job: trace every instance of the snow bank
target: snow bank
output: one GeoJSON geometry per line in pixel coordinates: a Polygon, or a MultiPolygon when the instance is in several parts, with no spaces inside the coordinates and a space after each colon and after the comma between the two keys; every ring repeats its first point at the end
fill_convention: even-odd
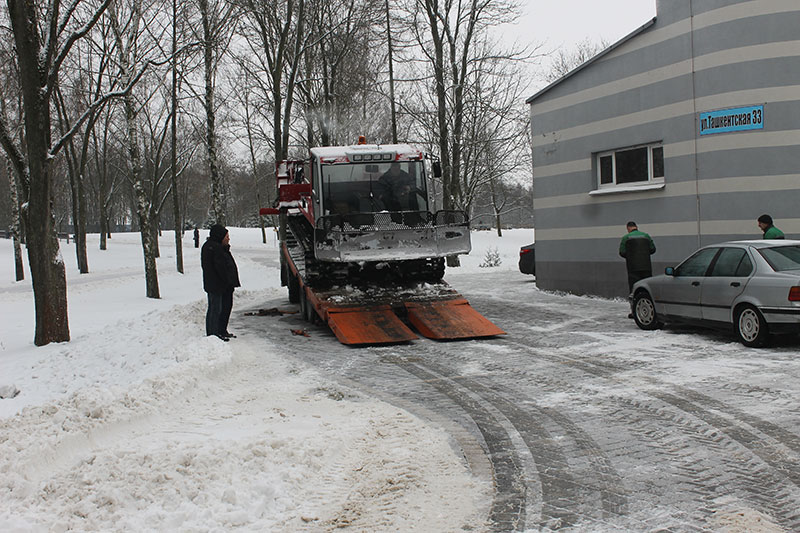
{"type": "MultiPolygon", "coordinates": [[[[159,263],[160,300],[146,299],[139,234],[115,234],[104,253],[97,249],[98,236],[89,236],[89,274],[79,275],[72,261],[67,260],[71,342],[33,347],[33,300],[29,280],[14,283],[11,242],[0,239],[0,254],[10,259],[0,266],[0,321],[9,326],[0,342],[0,387],[19,390],[17,395],[0,400],[0,531],[67,531],[228,530],[317,531],[352,526],[360,530],[459,530],[466,525],[480,531],[491,488],[482,485],[471,475],[446,434],[407,412],[330,383],[313,369],[282,359],[280,347],[259,339],[226,343],[204,336],[205,295],[202,290],[199,256],[188,233],[184,242],[185,275],[175,272],[172,233],[164,232],[159,263]]],[[[259,230],[232,229],[231,242],[244,289],[236,292],[234,309],[251,307],[286,294],[279,286],[277,244],[272,233],[264,245],[259,230]]],[[[464,258],[464,271],[479,270],[480,235],[473,256],[464,258]]],[[[502,268],[516,268],[515,241],[502,268]]],[[[75,251],[62,244],[67,259],[75,251]]]]}

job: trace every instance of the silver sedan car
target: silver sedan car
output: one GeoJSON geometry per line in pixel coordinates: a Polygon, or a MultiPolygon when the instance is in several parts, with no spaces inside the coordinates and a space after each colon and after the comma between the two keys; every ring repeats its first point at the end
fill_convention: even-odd
{"type": "Polygon", "coordinates": [[[726,242],[701,248],[676,267],[665,268],[665,274],[644,279],[634,285],[632,295],[634,320],[641,329],[650,330],[658,328],[666,322],[680,322],[733,329],[741,342],[746,346],[758,347],[766,344],[771,333],[800,332],[800,240],[756,240],[726,242]]]}

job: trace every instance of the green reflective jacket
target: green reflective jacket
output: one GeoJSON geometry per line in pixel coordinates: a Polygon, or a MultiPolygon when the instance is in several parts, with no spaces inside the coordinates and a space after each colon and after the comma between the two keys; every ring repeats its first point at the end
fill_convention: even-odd
{"type": "Polygon", "coordinates": [[[627,241],[630,239],[647,239],[649,246],[649,253],[651,254],[655,253],[656,249],[655,245],[652,239],[648,234],[637,229],[630,232],[624,235],[621,240],[619,248],[619,255],[622,257],[626,257],[627,249],[627,241]]]}
{"type": "Polygon", "coordinates": [[[781,230],[774,226],[770,226],[764,233],[763,239],[785,239],[785,235],[781,230]]]}

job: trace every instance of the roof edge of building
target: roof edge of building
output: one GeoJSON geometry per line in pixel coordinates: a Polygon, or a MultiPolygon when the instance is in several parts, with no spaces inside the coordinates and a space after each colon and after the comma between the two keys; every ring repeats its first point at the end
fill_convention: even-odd
{"type": "Polygon", "coordinates": [[[603,57],[646,30],[655,24],[657,17],[653,18],[590,59],[586,61],[563,76],[548,85],[527,99],[525,104],[530,104],[545,93],[586,68],[603,57]]]}

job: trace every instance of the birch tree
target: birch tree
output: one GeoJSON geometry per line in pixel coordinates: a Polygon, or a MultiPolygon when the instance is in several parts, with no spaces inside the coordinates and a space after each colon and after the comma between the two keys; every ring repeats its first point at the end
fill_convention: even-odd
{"type": "Polygon", "coordinates": [[[228,47],[233,31],[235,8],[234,4],[221,0],[197,0],[196,4],[199,12],[201,34],[196,37],[201,46],[203,57],[203,73],[204,89],[202,101],[205,114],[206,130],[205,144],[211,187],[211,208],[215,224],[226,225],[226,207],[225,194],[218,156],[219,151],[218,139],[216,91],[217,75],[221,59],[228,47]]]}
{"type": "MultiPolygon", "coordinates": [[[[157,222],[152,219],[152,205],[145,186],[139,119],[141,103],[137,101],[133,91],[127,91],[122,98],[122,105],[126,127],[130,182],[133,188],[136,214],[138,219],[144,258],[146,290],[146,297],[151,298],[160,298],[156,260],[157,252],[157,235],[154,235],[154,226],[157,222]]],[[[143,74],[145,69],[151,61],[147,56],[154,51],[154,43],[145,39],[152,36],[153,27],[148,27],[144,16],[148,7],[135,0],[126,5],[118,0],[113,3],[108,11],[115,44],[119,84],[125,87],[132,86],[143,74]]],[[[152,14],[148,14],[148,20],[152,20],[152,14]]]]}
{"type": "Polygon", "coordinates": [[[16,281],[20,281],[24,280],[24,272],[21,245],[20,222],[20,215],[18,191],[13,168],[9,159],[6,158],[6,171],[9,183],[9,187],[11,207],[11,235],[13,242],[15,270],[15,275],[16,281]]]}

